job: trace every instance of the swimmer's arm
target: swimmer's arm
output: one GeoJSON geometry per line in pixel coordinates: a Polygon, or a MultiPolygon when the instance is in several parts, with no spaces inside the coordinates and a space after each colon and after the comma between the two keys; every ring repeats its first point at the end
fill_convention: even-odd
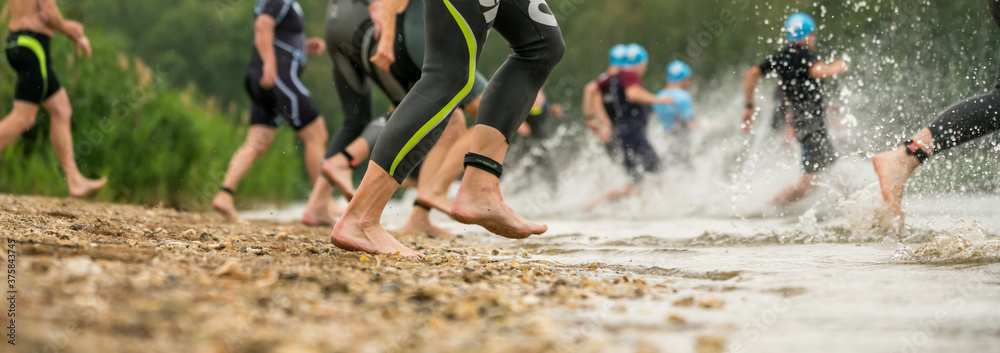
{"type": "Polygon", "coordinates": [[[40,8],[41,7],[42,14],[47,20],[46,25],[51,29],[62,33],[75,42],[79,41],[83,36],[83,26],[74,21],[68,21],[64,19],[56,3],[56,0],[41,0],[40,8]]]}
{"type": "Polygon", "coordinates": [[[848,68],[846,63],[841,60],[837,60],[832,63],[828,64],[822,61],[818,61],[811,66],[810,71],[810,76],[816,79],[826,79],[847,71],[848,68]]]}
{"type": "Polygon", "coordinates": [[[754,95],[759,79],[764,75],[759,66],[754,66],[746,72],[744,82],[745,110],[741,126],[744,132],[749,132],[754,122],[755,109],[754,108],[754,95]]]}
{"type": "Polygon", "coordinates": [[[633,85],[625,89],[626,99],[631,103],[640,104],[674,103],[671,98],[666,96],[660,97],[648,91],[640,85],[633,85]]]}
{"type": "Polygon", "coordinates": [[[277,72],[277,65],[274,47],[274,31],[276,24],[274,18],[266,14],[261,14],[255,22],[254,39],[255,46],[263,62],[264,75],[261,79],[261,84],[265,89],[269,89],[277,72]]]}
{"type": "Polygon", "coordinates": [[[582,103],[585,117],[588,121],[596,115],[596,111],[597,109],[593,99],[594,93],[599,90],[598,84],[595,80],[585,84],[582,103]]]}
{"type": "Polygon", "coordinates": [[[376,54],[369,60],[374,64],[385,71],[389,71],[390,67],[395,62],[395,52],[394,54],[397,16],[405,10],[410,0],[380,0],[381,4],[380,15],[381,29],[381,33],[378,37],[379,41],[376,54]]]}
{"type": "Polygon", "coordinates": [[[523,136],[521,137],[526,137],[530,136],[531,132],[531,127],[525,122],[520,125],[520,126],[517,131],[518,135],[523,136]]]}

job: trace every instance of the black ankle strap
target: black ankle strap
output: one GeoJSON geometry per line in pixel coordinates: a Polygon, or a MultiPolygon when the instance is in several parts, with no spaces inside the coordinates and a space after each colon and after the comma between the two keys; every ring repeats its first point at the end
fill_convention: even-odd
{"type": "Polygon", "coordinates": [[[346,157],[348,161],[348,165],[352,168],[357,168],[357,162],[356,162],[354,157],[345,149],[340,152],[342,154],[346,157]]]}
{"type": "Polygon", "coordinates": [[[464,166],[469,167],[474,167],[488,172],[500,178],[503,172],[503,168],[502,164],[490,158],[474,153],[468,153],[465,158],[464,162],[464,166]]]}
{"type": "Polygon", "coordinates": [[[430,211],[432,210],[432,207],[418,200],[415,200],[413,206],[416,207],[422,208],[427,210],[430,211]]]}
{"type": "Polygon", "coordinates": [[[224,186],[222,188],[221,186],[221,191],[230,195],[231,196],[235,196],[235,192],[234,190],[224,186]]]}
{"type": "Polygon", "coordinates": [[[921,165],[929,157],[927,153],[923,149],[921,145],[917,142],[911,139],[904,142],[904,146],[907,154],[915,157],[921,165]]]}

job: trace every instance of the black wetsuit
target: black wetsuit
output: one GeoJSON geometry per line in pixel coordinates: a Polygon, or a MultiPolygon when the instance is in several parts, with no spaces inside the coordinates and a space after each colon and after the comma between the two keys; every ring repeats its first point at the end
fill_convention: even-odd
{"type": "Polygon", "coordinates": [[[16,31],[9,34],[6,41],[6,53],[8,61],[17,73],[18,78],[15,90],[15,99],[36,104],[40,104],[59,91],[61,87],[52,66],[50,50],[50,36],[30,31],[16,31]]]}
{"type": "Polygon", "coordinates": [[[647,139],[647,128],[651,110],[650,105],[630,103],[626,95],[627,88],[633,85],[641,85],[641,78],[633,72],[625,71],[612,76],[607,76],[598,82],[606,107],[609,111],[609,116],[613,123],[615,144],[621,147],[624,164],[626,170],[636,183],[641,182],[646,173],[659,171],[661,167],[661,160],[647,139]]]}
{"type": "Polygon", "coordinates": [[[255,7],[255,18],[265,14],[275,20],[274,37],[274,49],[277,71],[274,87],[265,90],[258,82],[263,75],[263,59],[254,47],[250,66],[246,73],[246,88],[253,102],[251,113],[251,124],[274,127],[278,126],[278,118],[282,117],[296,130],[300,130],[316,120],[319,115],[309,92],[299,79],[306,62],[305,41],[305,26],[300,5],[296,0],[258,0],[255,7]]]}
{"type": "MultiPolygon", "coordinates": [[[[1000,129],[1000,73],[998,73],[997,80],[990,92],[953,105],[940,114],[938,118],[928,126],[934,140],[933,152],[937,153],[1000,129]]],[[[1000,29],[1000,0],[988,0],[988,7],[996,24],[1000,29]]]]}
{"type": "MultiPolygon", "coordinates": [[[[406,9],[397,19],[397,34],[395,38],[395,60],[388,73],[377,67],[368,60],[377,50],[378,40],[374,39],[374,25],[370,18],[367,7],[370,1],[362,0],[329,0],[326,23],[326,35],[327,47],[333,63],[334,81],[345,118],[342,127],[330,142],[325,158],[329,158],[344,151],[349,144],[359,137],[364,138],[373,148],[390,114],[373,120],[372,105],[372,81],[382,90],[394,105],[399,105],[405,96],[421,77],[425,44],[424,35],[423,0],[411,0],[406,9]]],[[[486,78],[477,72],[476,82],[471,93],[457,107],[464,108],[484,91],[487,83],[486,78]]]]}
{"type": "Polygon", "coordinates": [[[426,29],[426,49],[422,77],[401,102],[392,119],[388,122],[372,155],[372,160],[399,182],[425,157],[442,133],[454,109],[473,89],[477,62],[490,28],[496,29],[508,42],[513,52],[492,78],[482,98],[476,123],[495,128],[509,140],[526,117],[538,92],[563,54],[565,46],[554,15],[543,0],[436,0],[423,3],[426,29]]]}
{"type": "Polygon", "coordinates": [[[825,118],[825,108],[823,84],[822,80],[813,78],[810,73],[811,67],[820,60],[809,47],[798,45],[788,45],[780,51],[770,56],[758,66],[764,75],[775,71],[781,79],[780,86],[792,110],[792,122],[796,137],[802,146],[802,165],[807,173],[817,173],[824,170],[836,161],[835,152],[827,132],[825,118]]]}

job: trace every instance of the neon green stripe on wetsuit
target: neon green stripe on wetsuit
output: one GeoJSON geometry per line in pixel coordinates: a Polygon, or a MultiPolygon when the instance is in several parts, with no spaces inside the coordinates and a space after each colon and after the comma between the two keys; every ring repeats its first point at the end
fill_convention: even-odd
{"type": "Polygon", "coordinates": [[[403,159],[427,134],[443,120],[448,117],[458,104],[471,90],[475,82],[477,42],[473,34],[471,29],[466,21],[448,0],[442,0],[460,28],[466,41],[469,53],[469,69],[467,82],[460,92],[442,109],[429,121],[422,126],[417,132],[404,146],[402,150],[398,153],[391,166],[389,172],[390,175],[395,175],[396,168],[403,159]]]}
{"type": "Polygon", "coordinates": [[[27,36],[18,36],[17,45],[24,47],[30,50],[35,54],[39,61],[40,69],[42,77],[42,97],[39,98],[44,100],[44,96],[48,90],[47,56],[41,43],[37,39],[27,36]]]}

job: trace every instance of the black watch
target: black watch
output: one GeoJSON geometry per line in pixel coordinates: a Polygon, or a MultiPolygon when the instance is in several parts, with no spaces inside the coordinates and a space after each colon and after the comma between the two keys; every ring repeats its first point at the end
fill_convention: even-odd
{"type": "Polygon", "coordinates": [[[755,107],[753,103],[746,103],[745,105],[746,109],[754,109],[755,107]]]}

